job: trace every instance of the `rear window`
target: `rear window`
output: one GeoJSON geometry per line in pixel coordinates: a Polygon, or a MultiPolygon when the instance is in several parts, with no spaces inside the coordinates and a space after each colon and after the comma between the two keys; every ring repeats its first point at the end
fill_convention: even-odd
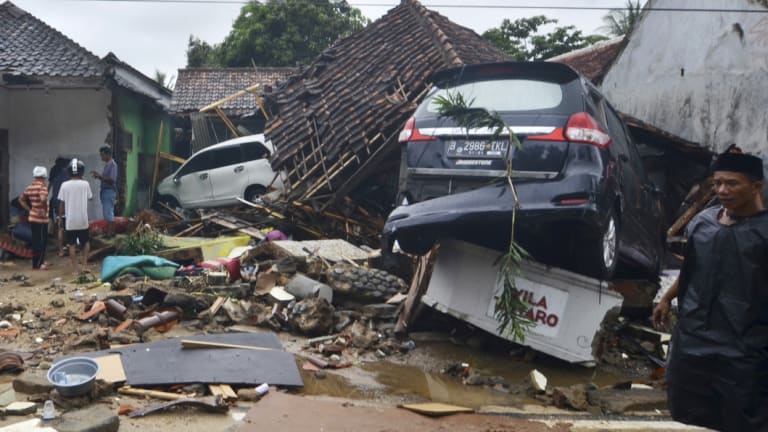
{"type": "Polygon", "coordinates": [[[429,96],[429,103],[421,105],[430,113],[438,113],[437,105],[432,103],[437,97],[460,93],[473,108],[482,108],[493,111],[500,112],[543,110],[557,108],[563,100],[563,90],[560,84],[543,81],[520,79],[499,79],[497,80],[481,81],[466,83],[444,89],[439,89],[429,96]]]}

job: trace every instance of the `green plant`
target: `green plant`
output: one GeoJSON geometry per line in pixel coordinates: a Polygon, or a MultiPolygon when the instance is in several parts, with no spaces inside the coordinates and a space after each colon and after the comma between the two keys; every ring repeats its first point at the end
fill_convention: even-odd
{"type": "Polygon", "coordinates": [[[118,254],[131,256],[152,254],[155,252],[164,248],[160,235],[149,227],[148,225],[144,225],[132,233],[124,237],[120,238],[116,241],[116,247],[118,254]]]}
{"type": "Polygon", "coordinates": [[[516,135],[497,112],[490,112],[485,109],[472,107],[474,100],[467,100],[460,92],[448,93],[436,97],[433,103],[441,117],[449,117],[468,132],[471,128],[488,128],[493,130],[492,139],[496,139],[504,133],[509,142],[507,152],[505,177],[515,201],[511,216],[511,230],[509,247],[507,251],[499,260],[502,289],[496,300],[494,314],[499,323],[498,331],[502,334],[509,332],[512,336],[513,340],[524,341],[525,331],[533,326],[533,322],[521,315],[527,311],[528,307],[520,298],[520,294],[516,287],[516,277],[521,275],[521,265],[523,260],[531,257],[523,247],[516,242],[515,235],[516,213],[520,206],[519,201],[512,178],[512,159],[511,154],[513,146],[520,148],[521,144],[516,135]]]}

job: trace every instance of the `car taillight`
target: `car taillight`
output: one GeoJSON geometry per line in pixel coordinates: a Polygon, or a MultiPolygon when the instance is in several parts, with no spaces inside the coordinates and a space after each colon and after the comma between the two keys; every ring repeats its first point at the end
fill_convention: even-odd
{"type": "Polygon", "coordinates": [[[415,118],[411,117],[406,123],[402,131],[400,132],[398,140],[401,143],[405,143],[411,141],[429,141],[437,139],[435,136],[423,135],[418,129],[415,122],[415,118]]]}
{"type": "Polygon", "coordinates": [[[565,131],[565,137],[572,142],[580,142],[589,144],[604,148],[610,145],[611,141],[611,137],[605,132],[591,115],[585,112],[579,112],[571,116],[567,123],[565,131]]]}

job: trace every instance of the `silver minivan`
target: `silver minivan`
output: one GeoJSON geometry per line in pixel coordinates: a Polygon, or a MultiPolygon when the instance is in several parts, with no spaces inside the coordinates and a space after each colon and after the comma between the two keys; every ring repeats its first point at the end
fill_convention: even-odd
{"type": "Polygon", "coordinates": [[[201,150],[193,155],[175,172],[161,181],[157,187],[158,201],[173,207],[192,208],[222,206],[238,204],[238,197],[252,202],[265,194],[283,190],[283,180],[272,170],[269,159],[274,150],[271,142],[267,141],[262,133],[228,140],[201,150]]]}

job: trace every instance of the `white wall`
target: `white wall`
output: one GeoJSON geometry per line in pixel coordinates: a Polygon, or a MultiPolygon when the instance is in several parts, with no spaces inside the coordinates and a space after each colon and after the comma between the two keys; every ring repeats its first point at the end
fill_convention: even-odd
{"type": "MultiPolygon", "coordinates": [[[[644,17],[622,53],[604,79],[602,86],[603,93],[620,110],[672,133],[718,151],[735,142],[747,151],[768,154],[768,45],[768,13],[729,13],[649,11],[644,17]]],[[[691,8],[768,10],[747,0],[652,0],[648,3],[655,8],[691,8]]]]}
{"type": "MultiPolygon", "coordinates": [[[[7,91],[9,109],[8,120],[10,148],[10,177],[9,182],[10,198],[17,197],[32,180],[32,170],[35,165],[43,165],[49,170],[58,156],[75,157],[84,161],[87,174],[92,170],[100,171],[104,168],[97,151],[105,142],[109,129],[107,106],[110,100],[110,92],[104,89],[12,89],[7,91]]],[[[84,177],[90,182],[95,197],[89,209],[89,218],[93,220],[101,217],[100,201],[98,197],[99,184],[88,175],[84,177]]]]}

